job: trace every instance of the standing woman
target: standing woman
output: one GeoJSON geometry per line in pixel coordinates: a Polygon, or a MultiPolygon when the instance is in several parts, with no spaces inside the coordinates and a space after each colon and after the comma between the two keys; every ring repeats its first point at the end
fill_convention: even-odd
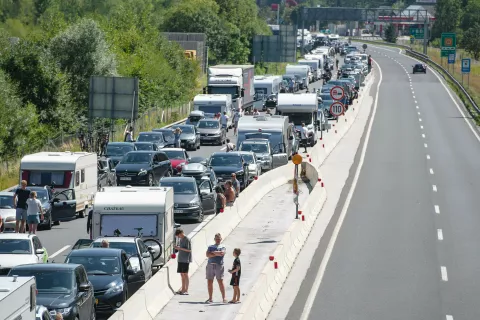
{"type": "Polygon", "coordinates": [[[128,124],[127,126],[124,133],[124,142],[133,142],[133,126],[128,127],[128,124]]]}
{"type": "Polygon", "coordinates": [[[177,127],[174,131],[174,144],[176,148],[180,148],[181,144],[180,146],[180,138],[182,131],[181,129],[177,127]]]}
{"type": "Polygon", "coordinates": [[[37,199],[36,198],[37,194],[34,190],[30,193],[30,197],[27,201],[27,221],[29,228],[29,234],[36,234],[37,227],[40,222],[39,213],[41,214],[41,220],[45,219],[44,218],[44,215],[42,206],[41,202],[37,199]]]}

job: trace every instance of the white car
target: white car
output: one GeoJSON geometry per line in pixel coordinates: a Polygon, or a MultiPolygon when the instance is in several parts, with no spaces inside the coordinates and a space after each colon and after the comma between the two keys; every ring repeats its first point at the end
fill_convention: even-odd
{"type": "Polygon", "coordinates": [[[260,176],[262,171],[261,164],[258,162],[254,153],[249,151],[238,151],[238,153],[242,154],[243,157],[248,164],[249,174],[249,181],[253,181],[255,177],[259,177],[260,176]]]}
{"type": "Polygon", "coordinates": [[[16,220],[16,211],[13,207],[14,192],[0,192],[0,215],[3,221],[3,225],[1,226],[0,231],[14,231],[15,224],[16,220]]]}
{"type": "Polygon", "coordinates": [[[44,263],[48,262],[48,253],[41,243],[39,238],[35,235],[11,233],[0,234],[0,276],[7,275],[11,268],[19,265],[37,263],[44,263]]]}

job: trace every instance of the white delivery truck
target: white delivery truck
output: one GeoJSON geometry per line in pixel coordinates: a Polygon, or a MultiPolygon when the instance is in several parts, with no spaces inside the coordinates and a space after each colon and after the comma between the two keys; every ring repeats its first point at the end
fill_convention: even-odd
{"type": "Polygon", "coordinates": [[[282,76],[272,75],[265,75],[261,76],[255,76],[254,80],[255,100],[263,100],[272,95],[278,95],[283,78],[282,76]]]}
{"type": "Polygon", "coordinates": [[[278,98],[277,111],[281,115],[289,117],[290,122],[294,124],[295,129],[299,131],[303,122],[306,126],[308,131],[308,143],[312,146],[316,145],[317,137],[317,132],[320,131],[320,123],[318,119],[318,104],[317,95],[314,93],[296,93],[292,94],[288,93],[289,94],[280,94],[278,98]]]}
{"type": "Polygon", "coordinates": [[[12,277],[0,277],[0,319],[5,320],[22,320],[20,319],[33,320],[36,318],[36,286],[35,277],[20,277],[14,276],[12,277]]]}
{"type": "Polygon", "coordinates": [[[231,96],[234,109],[243,110],[249,109],[253,106],[254,100],[254,65],[216,65],[208,68],[208,73],[207,86],[204,90],[204,94],[227,94],[231,96]]]}
{"type": "Polygon", "coordinates": [[[232,99],[231,95],[223,94],[200,94],[195,96],[193,102],[194,106],[194,110],[202,111],[206,114],[214,114],[226,112],[229,119],[228,122],[228,127],[231,128],[234,108],[232,103],[232,99]]]}
{"type": "Polygon", "coordinates": [[[322,73],[322,65],[320,64],[319,63],[318,59],[308,59],[306,56],[305,59],[301,59],[296,62],[300,65],[305,65],[310,67],[312,72],[313,82],[315,82],[321,79],[322,73]]]}
{"type": "Polygon", "coordinates": [[[88,207],[93,201],[95,193],[98,189],[98,176],[97,155],[94,153],[64,151],[66,152],[41,152],[24,156],[21,161],[20,166],[20,181],[26,179],[28,186],[51,186],[55,194],[54,198],[58,200],[53,203],[52,212],[52,221],[62,221],[72,219],[77,215],[82,218],[85,216],[85,212],[88,207]]]}
{"type": "Polygon", "coordinates": [[[173,210],[174,206],[174,192],[172,187],[135,187],[127,186],[125,187],[107,187],[102,189],[97,193],[93,207],[92,224],[92,233],[91,238],[120,236],[125,237],[140,237],[146,245],[155,251],[154,256],[154,266],[159,266],[165,264],[169,259],[172,252],[175,239],[175,226],[173,210]]]}
{"type": "Polygon", "coordinates": [[[301,65],[287,65],[286,68],[286,75],[290,75],[297,76],[301,79],[300,89],[303,90],[308,88],[309,82],[309,76],[310,68],[309,66],[301,65]]]}

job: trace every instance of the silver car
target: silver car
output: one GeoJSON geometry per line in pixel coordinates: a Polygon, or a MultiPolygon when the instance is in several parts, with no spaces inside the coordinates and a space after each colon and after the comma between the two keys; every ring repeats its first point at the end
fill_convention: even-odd
{"type": "Polygon", "coordinates": [[[15,226],[16,218],[16,210],[12,207],[14,207],[13,198],[14,200],[14,192],[0,192],[0,216],[2,217],[3,223],[0,229],[0,231],[13,231],[15,226]]]}
{"type": "Polygon", "coordinates": [[[260,176],[262,172],[262,170],[260,162],[257,162],[256,156],[253,152],[245,151],[239,151],[239,153],[243,156],[244,160],[248,163],[249,175],[249,180],[251,181],[260,176]]]}
{"type": "Polygon", "coordinates": [[[205,143],[213,144],[222,145],[226,143],[226,129],[221,126],[219,121],[215,119],[203,119],[198,122],[197,129],[200,134],[200,144],[207,144],[205,143]]]}
{"type": "Polygon", "coordinates": [[[238,151],[245,151],[254,153],[256,158],[256,162],[260,164],[262,171],[267,171],[273,169],[273,160],[271,147],[268,139],[248,139],[240,144],[238,151]]]}

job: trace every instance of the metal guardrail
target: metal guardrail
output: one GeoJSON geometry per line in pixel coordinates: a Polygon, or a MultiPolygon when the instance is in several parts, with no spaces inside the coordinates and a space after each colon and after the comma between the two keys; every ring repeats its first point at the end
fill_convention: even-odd
{"type": "Polygon", "coordinates": [[[467,109],[472,117],[476,117],[480,116],[480,108],[474,100],[460,82],[439,64],[431,60],[427,55],[414,51],[411,47],[403,45],[389,43],[366,39],[372,37],[352,37],[353,40],[363,41],[394,47],[398,47],[404,49],[407,54],[413,57],[433,66],[441,71],[445,74],[452,83],[461,91],[468,101],[468,102],[476,111],[479,115],[473,115],[468,107],[467,109]]]}

